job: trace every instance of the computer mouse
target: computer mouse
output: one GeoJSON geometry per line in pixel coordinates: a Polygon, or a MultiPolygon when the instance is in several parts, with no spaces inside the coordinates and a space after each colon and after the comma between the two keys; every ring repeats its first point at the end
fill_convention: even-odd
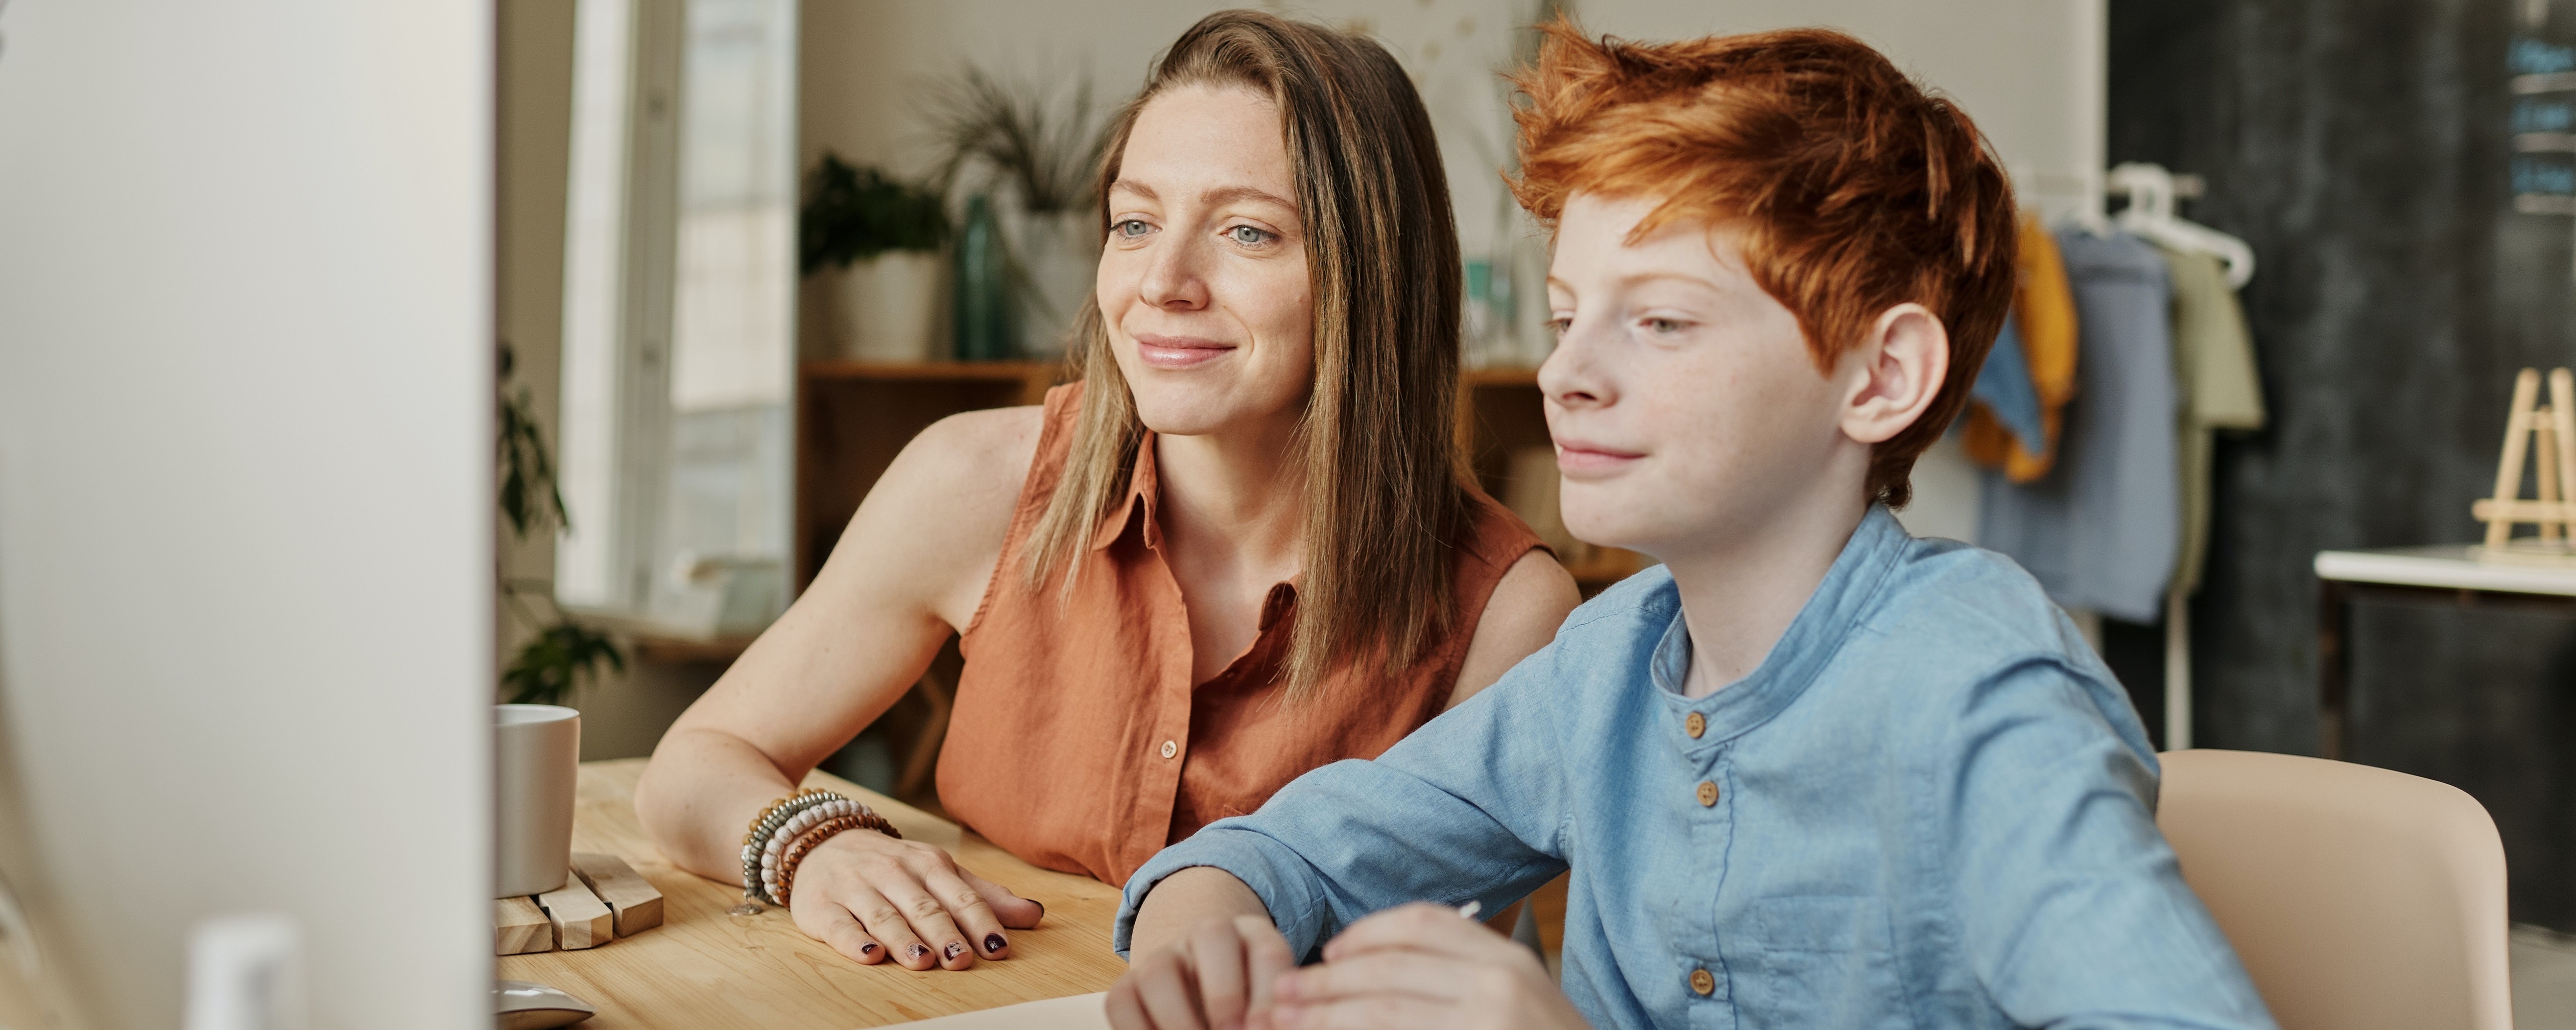
{"type": "Polygon", "coordinates": [[[537,983],[511,980],[498,980],[493,991],[498,1030],[546,1030],[578,1023],[596,1014],[591,1006],[566,992],[537,983]]]}

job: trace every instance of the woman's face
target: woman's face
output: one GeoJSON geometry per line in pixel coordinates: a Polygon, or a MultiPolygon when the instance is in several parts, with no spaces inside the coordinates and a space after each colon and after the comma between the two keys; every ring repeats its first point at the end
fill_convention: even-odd
{"type": "Polygon", "coordinates": [[[1097,297],[1117,362],[1130,385],[1143,423],[1158,433],[1183,436],[1209,434],[1300,415],[1314,381],[1313,322],[1304,235],[1278,113],[1267,98],[1238,87],[1187,87],[1159,94],[1138,114],[1109,194],[1109,231],[1097,278],[1097,297]]]}

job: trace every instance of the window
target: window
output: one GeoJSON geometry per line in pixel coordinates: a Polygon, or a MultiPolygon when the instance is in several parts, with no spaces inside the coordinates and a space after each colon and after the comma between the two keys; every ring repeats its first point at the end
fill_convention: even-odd
{"type": "Polygon", "coordinates": [[[756,631],[786,603],[795,278],[795,0],[579,0],[566,247],[561,474],[573,525],[558,546],[557,597],[579,610],[627,617],[653,630],[690,635],[756,631]]]}

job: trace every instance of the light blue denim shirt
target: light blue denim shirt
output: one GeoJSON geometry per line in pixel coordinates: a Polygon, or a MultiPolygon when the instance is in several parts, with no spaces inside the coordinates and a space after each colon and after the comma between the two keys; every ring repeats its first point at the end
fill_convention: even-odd
{"type": "Polygon", "coordinates": [[[1954,542],[1912,539],[1886,510],[1873,508],[1767,659],[1749,676],[1699,700],[1681,694],[1691,648],[1674,582],[1661,567],[1642,572],[1573,612],[1550,645],[1373,761],[1341,761],[1301,776],[1252,815],[1221,820],[1149,861],[1127,884],[1114,942],[1125,953],[1137,903],[1157,881],[1187,866],[1219,866],[1255,890],[1300,955],[1367,913],[1410,901],[1509,903],[1571,867],[1562,987],[1597,1028],[2272,1027],[2272,1022],[2229,944],[2185,882],[2153,819],[2158,765],[2123,691],[2033,580],[2005,558],[1954,542]]]}

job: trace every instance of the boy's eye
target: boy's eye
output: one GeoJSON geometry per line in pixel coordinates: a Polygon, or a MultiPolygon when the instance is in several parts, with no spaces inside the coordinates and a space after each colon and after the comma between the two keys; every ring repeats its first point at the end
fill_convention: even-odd
{"type": "Polygon", "coordinates": [[[1556,335],[1561,337],[1570,330],[1571,317],[1556,317],[1547,323],[1551,329],[1556,335]]]}
{"type": "Polygon", "coordinates": [[[1113,224],[1111,228],[1112,233],[1120,238],[1131,239],[1139,238],[1149,231],[1149,227],[1140,219],[1123,219],[1113,224]]]}
{"type": "Polygon", "coordinates": [[[1226,231],[1226,235],[1236,243],[1247,246],[1256,246],[1269,241],[1275,235],[1249,225],[1239,225],[1226,231]]]}
{"type": "Polygon", "coordinates": [[[1660,334],[1669,334],[1681,331],[1685,327],[1685,323],[1673,319],[1655,318],[1650,318],[1643,321],[1644,326],[1653,332],[1660,334]]]}

